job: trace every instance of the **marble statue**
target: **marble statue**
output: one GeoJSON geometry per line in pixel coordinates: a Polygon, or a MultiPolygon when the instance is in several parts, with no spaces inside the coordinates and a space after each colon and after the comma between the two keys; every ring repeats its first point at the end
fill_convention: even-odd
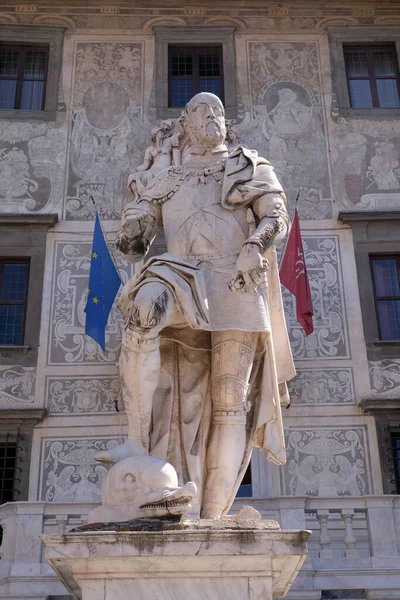
{"type": "MultiPolygon", "coordinates": [[[[197,486],[197,499],[193,499],[191,515],[217,520],[228,512],[249,462],[253,446],[264,449],[267,457],[280,466],[286,459],[280,403],[288,402],[286,382],[295,374],[284,318],[275,247],[286,236],[289,223],[285,195],[271,165],[255,151],[238,146],[228,153],[224,108],[218,97],[209,93],[201,93],[191,98],[173,132],[166,132],[161,146],[166,168],[154,172],[149,154],[147,169],[135,174],[128,182],[134,198],[124,208],[117,246],[127,259],[137,263],[146,256],[157,233],[164,232],[167,252],[150,258],[123,290],[119,305],[124,317],[124,328],[119,367],[122,391],[128,420],[128,444],[103,453],[102,460],[115,463],[131,455],[129,440],[137,443],[143,453],[168,461],[177,471],[180,485],[190,481],[197,486]]],[[[150,154],[156,159],[158,149],[150,154]]]]}
{"type": "Polygon", "coordinates": [[[122,521],[141,518],[164,518],[183,514],[192,508],[190,502],[196,495],[196,485],[190,481],[182,487],[178,486],[177,474],[173,466],[164,461],[152,456],[144,456],[136,453],[137,449],[130,443],[131,449],[135,454],[119,461],[110,469],[103,483],[102,494],[102,505],[91,511],[88,516],[88,522],[122,521]]]}

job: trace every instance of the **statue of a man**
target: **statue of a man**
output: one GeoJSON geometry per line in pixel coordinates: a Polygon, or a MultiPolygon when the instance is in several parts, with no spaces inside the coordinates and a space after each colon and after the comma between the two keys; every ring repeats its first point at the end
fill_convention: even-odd
{"type": "Polygon", "coordinates": [[[169,167],[152,177],[124,210],[118,246],[129,260],[143,260],[156,233],[163,230],[168,253],[150,258],[137,276],[125,286],[120,303],[125,320],[120,361],[121,386],[128,420],[128,443],[119,449],[118,457],[130,455],[129,441],[138,443],[143,451],[173,464],[182,483],[194,480],[199,492],[197,511],[204,518],[218,519],[229,510],[249,461],[253,445],[263,448],[269,458],[279,465],[286,461],[280,404],[287,392],[286,381],[295,375],[284,318],[274,245],[286,236],[289,222],[285,196],[270,164],[254,151],[239,147],[229,154],[225,145],[226,132],[223,105],[216,95],[200,92],[187,104],[179,124],[183,131],[181,165],[169,167]]]}

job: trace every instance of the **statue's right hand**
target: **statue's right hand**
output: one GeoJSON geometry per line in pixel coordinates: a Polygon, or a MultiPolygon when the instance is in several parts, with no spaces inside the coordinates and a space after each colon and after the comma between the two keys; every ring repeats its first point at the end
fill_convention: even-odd
{"type": "Polygon", "coordinates": [[[149,214],[144,205],[133,203],[125,207],[122,217],[122,231],[129,237],[134,237],[139,236],[146,230],[149,219],[149,214]]]}
{"type": "Polygon", "coordinates": [[[122,221],[122,228],[117,238],[116,244],[117,248],[131,260],[135,262],[141,259],[147,252],[151,241],[154,236],[155,218],[147,211],[145,206],[133,203],[124,210],[122,221]]]}

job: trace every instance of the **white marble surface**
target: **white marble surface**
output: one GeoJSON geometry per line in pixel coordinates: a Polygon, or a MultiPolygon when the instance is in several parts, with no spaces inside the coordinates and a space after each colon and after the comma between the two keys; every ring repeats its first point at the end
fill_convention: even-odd
{"type": "Polygon", "coordinates": [[[199,491],[198,501],[193,510],[204,518],[219,518],[228,512],[247,467],[253,446],[263,448],[268,459],[279,465],[286,461],[281,404],[287,404],[286,384],[295,374],[283,310],[275,246],[285,241],[290,222],[285,195],[271,164],[256,152],[239,145],[230,154],[225,143],[227,133],[224,107],[217,95],[203,92],[190,99],[175,125],[165,121],[152,130],[152,144],[147,148],[143,162],[129,177],[127,182],[131,195],[122,212],[122,225],[115,244],[125,260],[135,263],[146,260],[142,270],[124,286],[118,303],[124,322],[119,368],[122,394],[128,422],[128,438],[144,451],[172,463],[179,475],[179,484],[194,481],[199,491]],[[165,234],[166,252],[160,255],[151,245],[159,232],[165,234]]]}
{"type": "Polygon", "coordinates": [[[178,476],[173,466],[165,461],[146,455],[140,455],[128,456],[119,460],[120,450],[127,447],[135,447],[132,441],[108,451],[95,456],[100,461],[102,456],[107,456],[115,452],[117,461],[111,468],[104,479],[102,489],[102,504],[89,513],[88,518],[89,523],[100,522],[116,522],[139,518],[160,518],[172,515],[181,515],[189,511],[191,507],[191,500],[196,497],[197,490],[194,482],[188,482],[183,487],[178,487],[178,476]]]}
{"type": "Polygon", "coordinates": [[[243,520],[243,528],[235,530],[220,530],[217,525],[200,529],[130,532],[85,532],[64,535],[43,535],[42,539],[46,548],[46,558],[71,592],[80,600],[121,600],[129,597],[142,600],[213,600],[217,598],[229,598],[233,600],[271,600],[273,596],[281,596],[287,592],[305,560],[309,532],[296,530],[276,531],[246,528],[243,520]]]}

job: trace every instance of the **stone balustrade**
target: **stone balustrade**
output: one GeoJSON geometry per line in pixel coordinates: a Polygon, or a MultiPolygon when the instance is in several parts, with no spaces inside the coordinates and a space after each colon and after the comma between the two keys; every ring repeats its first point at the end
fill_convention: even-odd
{"type": "MultiPolygon", "coordinates": [[[[382,590],[388,591],[387,597],[400,599],[400,496],[383,496],[322,498],[316,497],[283,497],[271,499],[237,499],[233,506],[233,512],[238,512],[242,504],[252,504],[264,517],[278,520],[283,529],[310,529],[313,533],[310,539],[308,558],[288,597],[300,600],[320,598],[319,590],[355,589],[376,590],[376,595],[370,594],[368,598],[386,598],[382,590]]],[[[43,548],[39,538],[42,533],[64,533],[84,523],[93,504],[28,502],[8,503],[0,507],[0,525],[2,529],[2,541],[0,545],[0,597],[5,600],[9,598],[36,599],[65,594],[65,589],[55,576],[43,555],[43,548]]]]}

